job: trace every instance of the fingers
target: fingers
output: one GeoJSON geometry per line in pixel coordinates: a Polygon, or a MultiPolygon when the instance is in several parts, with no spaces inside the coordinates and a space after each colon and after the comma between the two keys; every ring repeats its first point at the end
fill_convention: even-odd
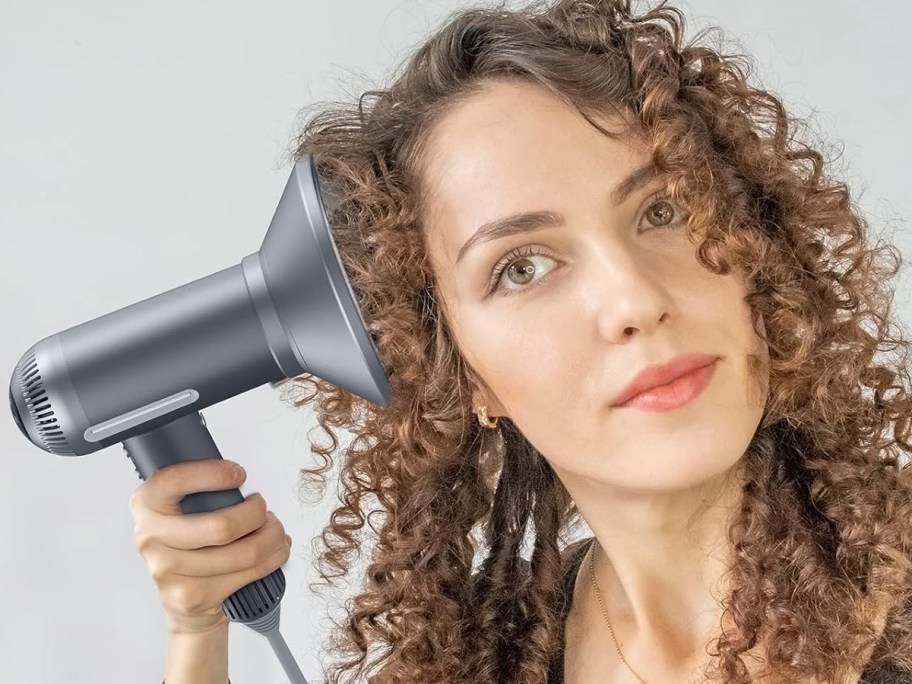
{"type": "Polygon", "coordinates": [[[154,539],[145,549],[150,574],[158,583],[167,576],[178,576],[204,578],[233,575],[240,572],[253,575],[249,581],[265,576],[271,571],[287,562],[290,556],[291,540],[280,521],[271,513],[263,526],[227,546],[210,546],[188,550],[171,547],[166,549],[154,539]]]}
{"type": "Polygon", "coordinates": [[[201,619],[207,626],[213,617],[221,619],[221,604],[230,596],[240,589],[259,579],[267,576],[287,562],[289,555],[289,548],[284,546],[279,548],[257,565],[234,572],[220,575],[194,576],[166,575],[155,580],[159,590],[161,600],[170,624],[182,631],[192,631],[197,629],[201,619]]]}
{"type": "Polygon", "coordinates": [[[179,501],[189,494],[204,491],[217,491],[237,488],[246,480],[246,473],[238,472],[239,464],[221,459],[202,459],[198,460],[183,461],[160,468],[138,487],[130,499],[131,510],[137,505],[165,515],[183,514],[179,501]]]}
{"type": "Polygon", "coordinates": [[[131,496],[129,504],[134,520],[134,544],[146,561],[151,575],[158,589],[170,629],[176,632],[198,633],[220,623],[223,618],[221,607],[225,599],[241,588],[272,573],[289,560],[292,541],[279,520],[268,510],[264,498],[256,491],[239,503],[213,511],[184,514],[179,502],[190,493],[238,488],[247,476],[234,474],[233,463],[219,458],[178,462],[155,471],[131,496]]]}
{"type": "Polygon", "coordinates": [[[267,505],[260,492],[252,492],[241,503],[215,511],[187,514],[164,515],[148,509],[140,508],[135,512],[134,541],[138,550],[143,553],[150,543],[161,543],[178,550],[196,550],[208,547],[227,545],[257,530],[267,522],[267,505]]]}

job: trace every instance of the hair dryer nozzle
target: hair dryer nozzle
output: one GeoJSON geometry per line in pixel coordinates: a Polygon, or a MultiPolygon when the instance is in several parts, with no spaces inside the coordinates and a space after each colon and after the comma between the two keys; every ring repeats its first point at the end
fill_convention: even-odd
{"type": "MultiPolygon", "coordinates": [[[[255,278],[264,278],[272,307],[261,307],[261,311],[273,307],[297,359],[302,362],[308,372],[380,406],[388,406],[390,398],[388,379],[365,323],[330,230],[324,200],[313,156],[308,154],[297,160],[258,254],[261,269],[247,263],[248,287],[256,288],[255,278]]],[[[270,321],[263,320],[267,333],[270,321]]],[[[252,292],[251,296],[256,299],[260,293],[252,292]]]]}

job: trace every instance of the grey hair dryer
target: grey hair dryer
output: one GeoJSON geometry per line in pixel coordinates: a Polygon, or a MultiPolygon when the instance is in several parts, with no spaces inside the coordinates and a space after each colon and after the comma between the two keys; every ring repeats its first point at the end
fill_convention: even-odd
{"type": "MultiPolygon", "coordinates": [[[[387,406],[391,397],[388,379],[363,319],[330,231],[324,199],[333,199],[320,185],[313,156],[305,155],[295,163],[259,251],[244,257],[241,263],[42,339],[26,351],[12,373],[8,395],[12,414],[23,435],[42,450],[64,456],[80,456],[120,443],[143,481],[159,468],[185,460],[221,458],[200,410],[264,384],[309,372],[376,405],[387,406]]],[[[244,587],[223,601],[224,615],[266,636],[293,684],[307,683],[278,631],[281,598],[287,585],[281,567],[244,587]]],[[[245,500],[239,489],[191,493],[180,504],[184,514],[217,510],[245,500]]]]}

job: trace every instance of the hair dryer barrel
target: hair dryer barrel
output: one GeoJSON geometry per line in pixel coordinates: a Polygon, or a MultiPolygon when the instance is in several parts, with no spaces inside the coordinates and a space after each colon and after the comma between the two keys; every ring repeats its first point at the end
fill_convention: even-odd
{"type": "Polygon", "coordinates": [[[234,266],[71,328],[41,340],[28,351],[14,372],[14,383],[18,380],[23,398],[30,399],[29,411],[47,412],[46,422],[26,421],[26,429],[33,432],[50,452],[80,455],[108,446],[281,377],[305,372],[305,368],[286,352],[281,368],[272,352],[245,282],[243,264],[234,266]]]}

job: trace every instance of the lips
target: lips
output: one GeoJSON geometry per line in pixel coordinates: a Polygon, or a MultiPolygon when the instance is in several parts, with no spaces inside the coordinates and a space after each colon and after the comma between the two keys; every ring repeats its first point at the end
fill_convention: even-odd
{"type": "Polygon", "coordinates": [[[676,356],[664,363],[649,366],[635,376],[631,382],[616,396],[611,405],[613,407],[624,403],[638,394],[658,386],[667,385],[683,375],[695,370],[709,365],[718,360],[719,356],[700,353],[689,353],[676,356]]]}

